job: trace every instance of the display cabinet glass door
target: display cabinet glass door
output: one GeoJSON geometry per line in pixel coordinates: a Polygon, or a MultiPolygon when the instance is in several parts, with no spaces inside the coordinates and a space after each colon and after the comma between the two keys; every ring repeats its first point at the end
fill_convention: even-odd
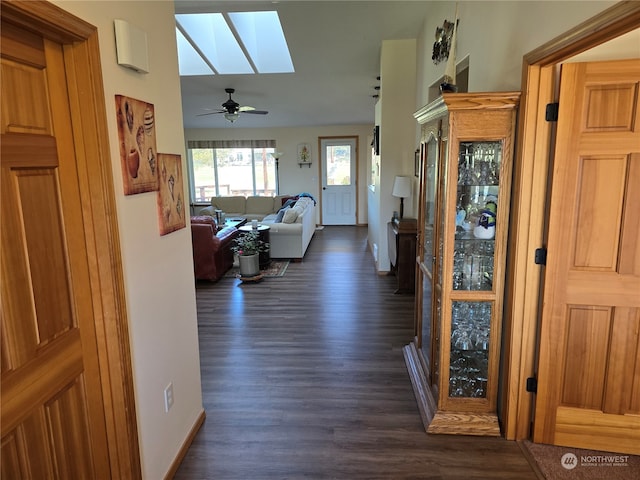
{"type": "Polygon", "coordinates": [[[419,344],[423,358],[429,365],[430,380],[432,385],[437,382],[437,365],[438,360],[437,349],[433,349],[437,341],[437,332],[433,329],[434,319],[433,296],[434,290],[434,274],[435,254],[434,249],[437,244],[436,233],[436,215],[438,180],[438,159],[439,155],[437,138],[433,132],[428,141],[423,144],[424,153],[423,180],[424,195],[423,199],[424,229],[422,255],[420,268],[422,277],[422,307],[420,327],[419,344]]]}
{"type": "Polygon", "coordinates": [[[497,208],[499,195],[499,175],[501,160],[501,142],[461,142],[459,151],[457,193],[455,246],[454,251],[453,290],[492,290],[494,265],[494,250],[497,208]]]}
{"type": "Polygon", "coordinates": [[[489,350],[492,309],[492,302],[452,301],[451,326],[450,362],[449,371],[449,397],[457,397],[486,398],[489,372],[489,350]]]}
{"type": "Polygon", "coordinates": [[[472,292],[493,292],[493,280],[497,207],[500,195],[499,178],[502,155],[502,141],[478,142],[460,142],[457,169],[456,216],[453,261],[452,290],[454,299],[451,303],[449,386],[448,397],[453,398],[487,398],[487,387],[490,374],[490,346],[492,335],[493,301],[476,301],[472,292]],[[469,300],[464,299],[463,291],[469,291],[469,300]]]}

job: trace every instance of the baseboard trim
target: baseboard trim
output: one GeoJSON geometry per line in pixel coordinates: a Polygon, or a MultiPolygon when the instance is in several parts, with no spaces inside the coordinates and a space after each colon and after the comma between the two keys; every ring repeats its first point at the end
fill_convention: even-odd
{"type": "Polygon", "coordinates": [[[206,416],[204,409],[202,409],[182,445],[164,478],[166,480],[171,480],[175,475],[195,437],[205,420],[206,416]]]}

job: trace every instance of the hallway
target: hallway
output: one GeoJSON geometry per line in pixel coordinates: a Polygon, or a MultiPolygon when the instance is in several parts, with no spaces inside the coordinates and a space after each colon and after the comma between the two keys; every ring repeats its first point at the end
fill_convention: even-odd
{"type": "Polygon", "coordinates": [[[240,284],[239,280],[225,277],[215,284],[198,283],[197,294],[203,399],[207,417],[177,473],[175,479],[390,479],[537,479],[517,444],[498,438],[426,435],[422,424],[401,350],[413,337],[413,296],[393,294],[395,278],[377,275],[366,243],[367,227],[328,227],[316,232],[303,261],[290,264],[283,278],[266,278],[258,284],[240,284]]]}

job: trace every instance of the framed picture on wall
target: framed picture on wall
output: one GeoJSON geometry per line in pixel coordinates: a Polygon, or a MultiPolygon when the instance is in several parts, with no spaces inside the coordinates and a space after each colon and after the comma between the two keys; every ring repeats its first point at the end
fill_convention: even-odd
{"type": "Polygon", "coordinates": [[[302,163],[304,164],[311,163],[312,159],[311,158],[311,145],[308,143],[302,143],[297,146],[298,163],[302,163]]]}
{"type": "Polygon", "coordinates": [[[376,125],[374,128],[373,133],[373,139],[372,143],[373,155],[380,155],[380,126],[376,125]]]}
{"type": "Polygon", "coordinates": [[[115,95],[115,101],[118,132],[124,191],[124,195],[129,195],[158,190],[156,137],[154,121],[154,105],[122,95],[115,95]]]}
{"type": "Polygon", "coordinates": [[[159,182],[157,201],[158,214],[160,233],[161,236],[186,227],[186,220],[185,205],[183,187],[182,164],[180,155],[159,153],[158,158],[159,182]]]}

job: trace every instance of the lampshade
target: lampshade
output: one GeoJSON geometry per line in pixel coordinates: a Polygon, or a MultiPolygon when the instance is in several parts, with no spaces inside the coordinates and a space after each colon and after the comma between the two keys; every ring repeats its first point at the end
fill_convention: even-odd
{"type": "Polygon", "coordinates": [[[236,121],[239,115],[238,113],[225,113],[224,116],[228,121],[232,123],[236,121]]]}
{"type": "Polygon", "coordinates": [[[411,180],[409,177],[401,176],[396,176],[394,182],[392,193],[393,196],[402,198],[406,198],[411,196],[411,180]]]}
{"type": "Polygon", "coordinates": [[[271,153],[271,156],[276,159],[279,159],[283,157],[284,153],[279,151],[276,151],[271,153]]]}

